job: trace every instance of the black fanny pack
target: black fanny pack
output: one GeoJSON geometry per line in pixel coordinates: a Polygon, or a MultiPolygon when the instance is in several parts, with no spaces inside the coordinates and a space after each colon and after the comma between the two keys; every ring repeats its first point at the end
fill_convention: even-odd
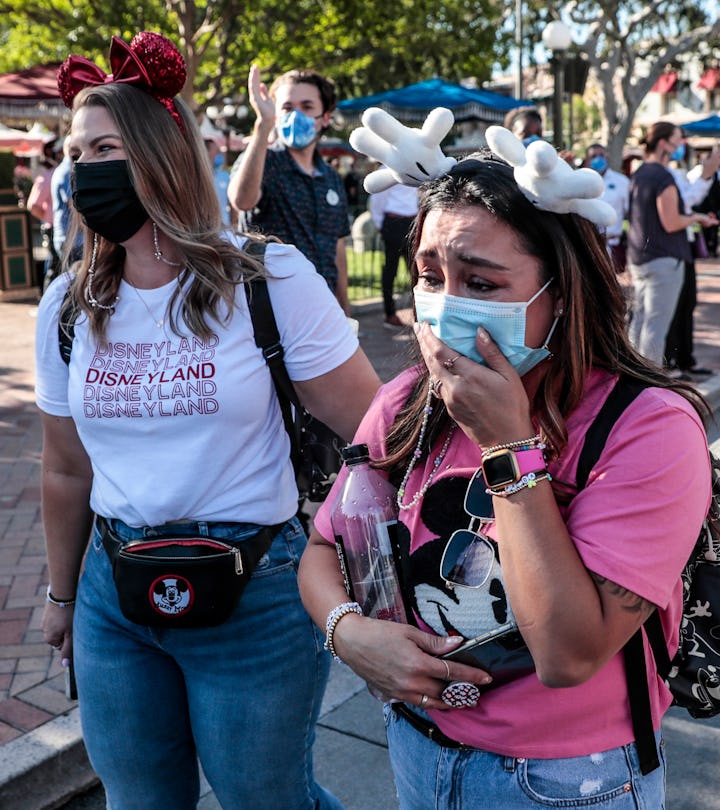
{"type": "Polygon", "coordinates": [[[161,537],[125,542],[113,530],[105,518],[98,516],[96,521],[104,547],[111,561],[114,580],[122,613],[130,621],[146,626],[166,628],[195,628],[219,625],[229,617],[235,607],[259,560],[269,548],[273,539],[283,524],[263,528],[256,534],[233,545],[207,537],[161,537]]]}

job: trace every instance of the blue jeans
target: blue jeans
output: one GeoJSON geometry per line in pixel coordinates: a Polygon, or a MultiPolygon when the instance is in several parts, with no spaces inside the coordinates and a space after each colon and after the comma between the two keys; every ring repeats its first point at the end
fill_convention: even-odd
{"type": "Polygon", "coordinates": [[[640,772],[635,744],[588,756],[544,760],[508,757],[479,750],[455,750],[441,747],[418,732],[404,719],[398,717],[387,704],[384,708],[390,757],[402,810],[537,810],[541,808],[611,808],[615,810],[663,810],[665,793],[665,769],[664,746],[658,734],[661,767],[644,777],[640,772]]]}
{"type": "MultiPolygon", "coordinates": [[[[192,810],[199,799],[198,758],[223,810],[342,809],[342,805],[313,781],[312,754],[316,723],[329,670],[329,655],[323,650],[322,639],[301,604],[295,572],[307,540],[296,518],[283,526],[266,555],[261,559],[232,616],[220,626],[198,629],[152,629],[129,622],[120,612],[110,563],[95,529],[78,592],[74,623],[74,652],[82,728],[90,760],[104,785],[110,810],[145,810],[163,807],[192,810]]],[[[116,520],[110,523],[124,540],[161,535],[207,536],[235,542],[253,534],[258,527],[248,524],[190,522],[136,530],[116,520]]]]}

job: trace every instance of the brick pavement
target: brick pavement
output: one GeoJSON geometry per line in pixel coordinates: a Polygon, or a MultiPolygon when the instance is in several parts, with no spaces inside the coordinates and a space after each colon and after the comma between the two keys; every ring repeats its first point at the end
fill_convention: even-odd
{"type": "MultiPolygon", "coordinates": [[[[33,352],[36,298],[30,295],[27,299],[0,300],[0,480],[0,746],[68,711],[75,706],[64,697],[64,675],[57,656],[42,639],[40,625],[47,579],[40,511],[40,468],[41,430],[33,393],[34,360],[33,352]]],[[[381,328],[382,314],[378,304],[358,308],[361,340],[367,351],[375,357],[379,375],[388,380],[405,361],[405,347],[409,340],[409,333],[393,333],[381,328]]]]}
{"type": "MultiPolygon", "coordinates": [[[[31,297],[25,300],[4,300],[0,292],[0,747],[69,712],[75,706],[64,697],[64,678],[58,658],[41,639],[40,622],[47,579],[40,515],[40,426],[33,395],[33,339],[35,322],[32,314],[36,301],[31,297]]],[[[696,310],[696,355],[699,364],[720,370],[720,262],[719,258],[698,263],[699,304],[696,310]]],[[[361,342],[383,379],[387,379],[409,361],[410,332],[393,333],[382,328],[382,313],[376,305],[357,309],[361,342]]],[[[709,386],[700,386],[702,390],[720,389],[720,377],[713,377],[709,386]]]]}

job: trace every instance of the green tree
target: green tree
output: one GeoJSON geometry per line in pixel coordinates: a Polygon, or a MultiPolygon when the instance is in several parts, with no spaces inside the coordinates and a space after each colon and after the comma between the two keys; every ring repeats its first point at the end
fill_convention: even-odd
{"type": "MultiPolygon", "coordinates": [[[[572,28],[577,50],[586,56],[600,87],[602,116],[601,139],[607,144],[608,160],[617,169],[621,163],[623,148],[628,139],[637,110],[659,76],[667,66],[679,66],[685,58],[705,54],[711,57],[713,41],[717,46],[720,30],[716,2],[700,3],[696,0],[652,0],[640,4],[634,0],[573,0],[563,6],[562,19],[572,28]]],[[[542,29],[550,19],[546,4],[535,0],[528,0],[529,35],[539,42],[542,29]]]]}
{"type": "Polygon", "coordinates": [[[188,81],[185,96],[196,105],[244,92],[250,63],[257,60],[269,78],[293,67],[311,67],[335,79],[341,98],[392,88],[438,75],[453,81],[469,75],[487,80],[494,62],[505,62],[510,35],[498,32],[504,6],[496,0],[398,0],[394,5],[381,0],[171,0],[119,0],[101,4],[91,0],[0,0],[0,11],[6,24],[0,38],[0,70],[7,71],[43,62],[61,61],[70,52],[81,52],[105,67],[110,37],[115,33],[128,40],[138,29],[158,30],[173,39],[184,53],[188,66],[188,81]]]}

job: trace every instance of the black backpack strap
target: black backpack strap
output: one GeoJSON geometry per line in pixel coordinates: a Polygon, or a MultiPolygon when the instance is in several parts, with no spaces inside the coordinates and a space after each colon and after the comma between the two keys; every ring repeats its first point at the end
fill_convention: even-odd
{"type": "Polygon", "coordinates": [[[59,312],[58,323],[58,336],[59,350],[62,360],[69,366],[75,332],[75,323],[80,312],[78,307],[72,294],[72,289],[70,285],[65,293],[59,312]]]}
{"type": "MultiPolygon", "coordinates": [[[[296,417],[301,408],[300,403],[287,371],[284,361],[284,353],[265,278],[257,277],[249,280],[249,309],[253,326],[255,342],[262,352],[271,374],[278,398],[285,427],[291,441],[291,459],[294,469],[298,467],[300,455],[300,426],[296,417]]],[[[245,252],[258,261],[262,262],[264,258],[266,243],[259,240],[248,239],[244,247],[245,252]]]]}
{"type": "MultiPolygon", "coordinates": [[[[649,695],[649,686],[645,661],[642,628],[639,628],[623,648],[628,696],[630,705],[633,731],[637,748],[641,774],[647,774],[659,767],[659,762],[653,727],[649,695]]],[[[657,610],[652,614],[657,616],[657,610]]]]}
{"type": "MultiPolygon", "coordinates": [[[[641,773],[646,774],[659,767],[659,762],[652,721],[647,672],[644,651],[642,628],[639,628],[624,647],[623,654],[625,664],[627,688],[634,734],[637,747],[641,773]]],[[[625,410],[648,385],[644,383],[620,377],[587,432],[577,465],[576,482],[578,492],[585,487],[590,473],[600,457],[613,426],[625,410]]],[[[666,673],[671,666],[658,614],[655,610],[646,622],[645,628],[651,643],[660,672],[663,673],[663,662],[667,662],[666,673]],[[664,650],[664,660],[658,657],[658,651],[661,655],[664,650]]]]}
{"type": "Polygon", "coordinates": [[[578,492],[585,488],[590,472],[599,459],[611,431],[617,421],[623,412],[648,385],[640,382],[620,377],[616,384],[587,431],[578,462],[576,474],[576,483],[578,492]]]}

